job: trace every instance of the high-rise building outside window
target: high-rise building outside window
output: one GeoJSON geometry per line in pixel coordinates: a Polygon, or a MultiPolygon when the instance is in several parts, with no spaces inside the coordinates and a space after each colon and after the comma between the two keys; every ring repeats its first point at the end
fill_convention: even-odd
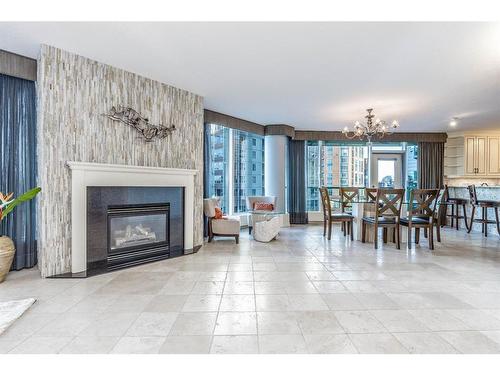
{"type": "Polygon", "coordinates": [[[250,195],[264,195],[264,137],[259,135],[229,128],[215,124],[211,124],[207,126],[210,134],[210,163],[208,193],[210,197],[220,197],[222,211],[227,214],[246,212],[246,197],[250,195]]]}
{"type": "Polygon", "coordinates": [[[307,183],[306,201],[308,211],[316,211],[320,210],[319,186],[326,186],[330,188],[330,194],[335,195],[338,187],[343,186],[364,186],[365,180],[365,163],[364,161],[367,156],[366,147],[361,145],[344,145],[320,141],[309,141],[307,144],[307,168],[306,172],[307,176],[307,183]]]}
{"type": "Polygon", "coordinates": [[[210,158],[209,185],[209,196],[214,197],[220,197],[220,201],[221,207],[224,212],[228,212],[229,204],[229,146],[230,138],[229,133],[230,129],[216,124],[211,124],[209,129],[210,135],[210,158]]]}
{"type": "MultiPolygon", "coordinates": [[[[308,141],[306,155],[307,159],[306,166],[307,185],[306,189],[306,203],[308,211],[319,211],[321,207],[318,187],[323,186],[328,187],[331,195],[338,195],[338,187],[344,186],[361,187],[369,186],[368,155],[368,147],[364,145],[341,144],[327,141],[308,141]]],[[[418,146],[404,143],[381,143],[373,145],[373,150],[401,153],[405,153],[406,161],[406,187],[408,192],[417,186],[418,177],[417,166],[418,146]]]]}
{"type": "Polygon", "coordinates": [[[260,195],[264,195],[264,186],[263,182],[264,170],[264,137],[259,135],[238,130],[232,130],[233,150],[232,158],[233,164],[233,182],[235,189],[238,193],[233,196],[233,213],[247,212],[246,203],[247,196],[260,195]]]}

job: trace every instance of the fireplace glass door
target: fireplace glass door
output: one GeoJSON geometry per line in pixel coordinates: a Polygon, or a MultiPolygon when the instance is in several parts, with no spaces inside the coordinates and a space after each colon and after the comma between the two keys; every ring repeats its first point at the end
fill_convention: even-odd
{"type": "Polygon", "coordinates": [[[150,206],[130,206],[112,207],[108,208],[108,248],[110,253],[128,251],[126,250],[149,248],[168,243],[169,212],[168,205],[150,206]]]}

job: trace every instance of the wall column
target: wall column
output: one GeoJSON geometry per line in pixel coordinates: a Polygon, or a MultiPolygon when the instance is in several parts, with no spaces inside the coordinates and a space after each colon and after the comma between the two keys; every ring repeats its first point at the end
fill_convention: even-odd
{"type": "MultiPolygon", "coordinates": [[[[276,210],[281,211],[285,211],[286,205],[285,199],[286,173],[286,165],[288,137],[284,135],[267,135],[265,138],[265,195],[273,196],[277,196],[277,205],[276,210]]],[[[288,225],[288,215],[285,215],[283,222],[284,225],[288,225]]]]}

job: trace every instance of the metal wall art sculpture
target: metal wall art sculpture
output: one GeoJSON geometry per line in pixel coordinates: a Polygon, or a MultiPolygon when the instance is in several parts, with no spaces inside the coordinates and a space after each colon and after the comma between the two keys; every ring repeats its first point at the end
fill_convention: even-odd
{"type": "Polygon", "coordinates": [[[103,115],[114,121],[119,121],[136,129],[143,137],[148,142],[154,141],[156,138],[160,139],[165,138],[169,135],[176,129],[174,123],[170,126],[165,126],[161,124],[157,125],[151,124],[148,118],[143,117],[139,112],[129,107],[117,106],[116,108],[112,107],[109,113],[104,113],[103,115]]]}

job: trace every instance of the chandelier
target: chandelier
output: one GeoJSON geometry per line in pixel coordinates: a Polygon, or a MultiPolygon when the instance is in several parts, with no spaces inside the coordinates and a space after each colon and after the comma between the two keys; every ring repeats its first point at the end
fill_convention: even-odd
{"type": "Polygon", "coordinates": [[[368,120],[366,120],[366,124],[362,124],[358,121],[354,122],[354,127],[351,132],[347,126],[341,132],[349,139],[359,138],[361,140],[365,137],[370,144],[373,136],[377,136],[382,139],[386,134],[392,134],[392,130],[391,132],[390,129],[395,129],[399,127],[399,123],[395,120],[392,122],[390,128],[385,122],[377,118],[374,122],[375,115],[371,113],[374,112],[372,108],[367,109],[368,114],[364,117],[368,120]]]}

